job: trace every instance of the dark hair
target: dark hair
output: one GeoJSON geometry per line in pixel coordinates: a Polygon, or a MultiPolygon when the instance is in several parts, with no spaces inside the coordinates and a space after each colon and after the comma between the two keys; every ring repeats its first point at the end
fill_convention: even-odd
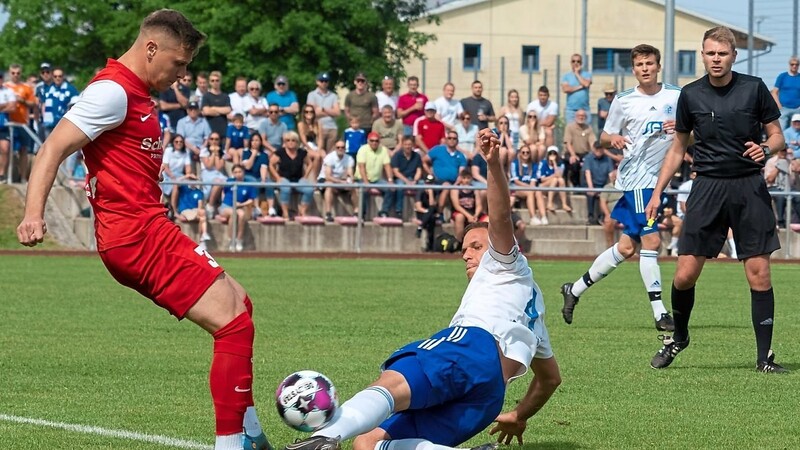
{"type": "Polygon", "coordinates": [[[459,172],[459,176],[464,177],[468,177],[472,178],[473,176],[471,171],[469,170],[471,169],[464,168],[459,172]]]}
{"type": "Polygon", "coordinates": [[[191,22],[180,12],[170,9],[160,9],[149,14],[143,21],[140,27],[140,34],[149,31],[159,31],[178,41],[182,46],[190,50],[194,53],[205,41],[206,35],[195,28],[191,22]]]}
{"type": "Polygon", "coordinates": [[[462,236],[466,236],[470,231],[474,229],[483,228],[488,230],[489,224],[488,222],[475,222],[468,224],[465,228],[462,236]]]}
{"type": "Polygon", "coordinates": [[[545,93],[549,95],[549,90],[546,85],[545,87],[544,85],[539,87],[538,92],[543,93],[545,93]]]}
{"type": "Polygon", "coordinates": [[[660,65],[660,61],[661,57],[660,51],[655,47],[647,44],[641,44],[634,47],[631,51],[631,63],[633,63],[636,57],[642,56],[646,57],[647,56],[654,55],[656,59],[656,63],[660,65]]]}
{"type": "Polygon", "coordinates": [[[237,120],[244,121],[244,116],[240,113],[238,113],[234,115],[233,119],[234,121],[237,120]]]}
{"type": "Polygon", "coordinates": [[[415,81],[419,82],[419,78],[416,76],[411,76],[409,77],[408,77],[407,81],[415,81]]]}
{"type": "Polygon", "coordinates": [[[481,85],[482,87],[482,82],[479,80],[474,80],[471,84],[471,86],[473,86],[477,84],[481,85]]]}
{"type": "Polygon", "coordinates": [[[241,169],[246,172],[246,170],[242,164],[234,164],[231,169],[231,172],[234,172],[232,171],[238,168],[241,169]]]}

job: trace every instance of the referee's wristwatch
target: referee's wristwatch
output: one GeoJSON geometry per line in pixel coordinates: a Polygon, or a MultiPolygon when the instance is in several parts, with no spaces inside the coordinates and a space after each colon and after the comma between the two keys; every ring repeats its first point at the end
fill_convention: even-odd
{"type": "Polygon", "coordinates": [[[761,145],[761,147],[764,153],[765,158],[767,158],[769,157],[771,153],[770,151],[770,147],[766,145],[761,145]]]}

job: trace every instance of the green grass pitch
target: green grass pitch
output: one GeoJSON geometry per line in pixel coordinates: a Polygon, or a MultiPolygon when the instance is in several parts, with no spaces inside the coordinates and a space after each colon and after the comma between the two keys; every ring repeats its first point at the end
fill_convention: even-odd
{"type": "MultiPolygon", "coordinates": [[[[741,265],[709,262],[697,289],[697,303],[692,324],[692,344],[670,368],[659,371],[649,368],[649,360],[660,346],[636,263],[627,263],[583,296],[572,326],[563,324],[558,286],[583,274],[587,262],[531,261],[534,274],[545,295],[548,328],[563,377],[563,384],[542,412],[529,421],[525,437],[525,449],[728,448],[799,448],[797,412],[800,399],[800,316],[796,303],[796,265],[773,265],[773,278],[777,297],[774,347],[780,363],[795,371],[785,377],[755,373],[755,347],[750,320],[749,293],[741,265]]],[[[207,384],[212,339],[192,323],[179,323],[136,293],[116,284],[96,257],[0,256],[0,414],[158,435],[208,443],[213,441],[213,411],[207,384]]],[[[280,447],[302,435],[283,425],[274,408],[274,389],[284,376],[298,369],[315,369],[332,378],[343,401],[373,380],[383,359],[402,344],[427,337],[447,325],[460,300],[466,281],[461,262],[454,260],[400,260],[222,259],[221,264],[249,290],[256,309],[255,394],[260,417],[274,445],[280,447]]],[[[0,449],[166,449],[170,447],[136,441],[0,421],[0,449]]],[[[506,410],[524,395],[531,374],[509,385],[506,410]]],[[[669,287],[675,264],[663,263],[664,285],[669,287]]],[[[490,440],[487,429],[464,446],[476,445],[490,440]]]]}

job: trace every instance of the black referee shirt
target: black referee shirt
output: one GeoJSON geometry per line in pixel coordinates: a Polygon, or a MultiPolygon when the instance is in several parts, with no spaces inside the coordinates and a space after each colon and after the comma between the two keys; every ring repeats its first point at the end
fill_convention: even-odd
{"type": "Polygon", "coordinates": [[[694,162],[694,169],[698,174],[721,178],[739,177],[759,173],[764,165],[743,156],[746,141],[761,143],[763,125],[779,118],[781,113],[766,86],[760,78],[732,72],[732,81],[724,87],[715,87],[710,84],[708,74],[682,88],[677,105],[676,120],[676,131],[684,133],[694,132],[695,141],[694,162]]]}

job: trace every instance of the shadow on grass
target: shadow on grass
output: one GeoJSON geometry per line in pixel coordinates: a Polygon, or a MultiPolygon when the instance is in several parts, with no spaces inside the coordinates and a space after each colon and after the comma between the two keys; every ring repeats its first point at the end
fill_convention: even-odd
{"type": "Polygon", "coordinates": [[[563,450],[586,449],[590,448],[577,443],[572,442],[560,441],[554,441],[552,442],[530,443],[526,443],[521,446],[516,445],[512,445],[512,447],[519,448],[526,450],[563,450]]]}

